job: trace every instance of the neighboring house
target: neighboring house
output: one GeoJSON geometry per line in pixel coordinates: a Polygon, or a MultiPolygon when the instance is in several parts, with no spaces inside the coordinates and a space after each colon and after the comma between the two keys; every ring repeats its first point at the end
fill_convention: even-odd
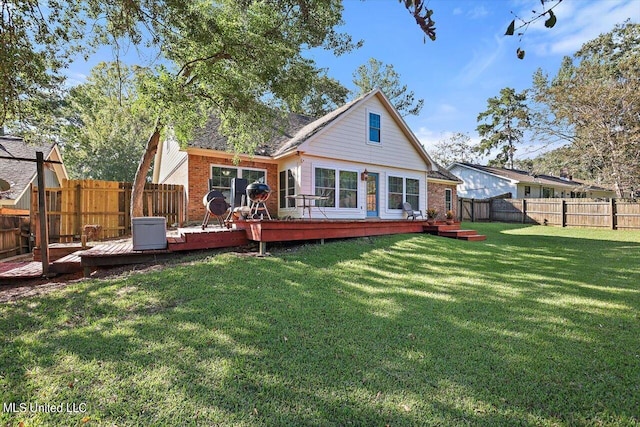
{"type": "MultiPolygon", "coordinates": [[[[37,177],[36,152],[42,152],[45,160],[62,161],[61,153],[56,143],[44,146],[26,144],[22,138],[10,136],[0,136],[0,210],[10,210],[28,214],[30,210],[31,202],[30,184],[37,185],[37,177]],[[35,161],[21,161],[17,159],[30,159],[35,161]],[[17,160],[6,159],[6,157],[14,158],[17,160]]],[[[68,174],[63,164],[45,163],[44,170],[46,187],[60,187],[63,179],[68,179],[68,174]]]]}
{"type": "Polygon", "coordinates": [[[615,192],[608,189],[588,184],[565,175],[560,177],[548,175],[532,175],[528,172],[519,170],[491,167],[465,163],[453,163],[447,169],[463,182],[457,186],[458,196],[462,198],[485,199],[510,194],[510,198],[608,198],[615,197],[615,192]]]}
{"type": "Polygon", "coordinates": [[[252,156],[241,155],[237,165],[224,137],[217,132],[218,122],[213,118],[199,136],[182,151],[172,138],[162,142],[158,148],[154,168],[154,183],[183,184],[187,192],[187,216],[189,221],[201,220],[206,212],[201,198],[208,192],[208,183],[211,178],[215,188],[229,195],[232,177],[244,178],[251,182],[262,179],[272,188],[272,195],[266,204],[272,216],[297,218],[308,217],[308,212],[303,211],[302,201],[292,196],[309,195],[325,196],[327,200],[316,200],[311,213],[313,218],[322,219],[400,219],[405,217],[401,203],[408,200],[414,209],[425,211],[428,206],[443,210],[455,207],[457,179],[431,159],[415,136],[381,91],[377,89],[318,119],[291,114],[283,132],[277,132],[266,145],[258,147],[252,156]]]}

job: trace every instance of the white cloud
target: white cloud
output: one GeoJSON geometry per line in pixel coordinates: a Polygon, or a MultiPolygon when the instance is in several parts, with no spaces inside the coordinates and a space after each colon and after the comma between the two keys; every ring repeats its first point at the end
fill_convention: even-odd
{"type": "Polygon", "coordinates": [[[464,67],[456,79],[459,82],[464,85],[468,85],[473,83],[503,55],[505,43],[507,39],[501,35],[499,36],[495,35],[491,41],[484,43],[481,49],[474,51],[471,59],[464,67]]]}
{"type": "Polygon", "coordinates": [[[478,19],[486,16],[489,15],[489,11],[483,6],[479,5],[467,12],[467,16],[468,16],[472,19],[478,19]]]}

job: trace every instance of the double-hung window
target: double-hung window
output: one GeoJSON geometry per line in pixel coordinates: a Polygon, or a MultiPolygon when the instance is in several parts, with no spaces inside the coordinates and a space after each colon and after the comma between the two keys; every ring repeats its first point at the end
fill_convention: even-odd
{"type": "Polygon", "coordinates": [[[336,184],[335,169],[315,168],[315,195],[325,197],[327,198],[324,200],[318,200],[316,204],[317,206],[326,207],[335,207],[335,190],[336,184]]]}
{"type": "Polygon", "coordinates": [[[358,205],[358,173],[355,171],[349,171],[325,168],[315,168],[315,195],[326,197],[326,200],[318,200],[315,206],[336,208],[334,207],[355,209],[358,205]]]}
{"type": "Polygon", "coordinates": [[[389,176],[388,181],[388,209],[402,209],[403,199],[404,194],[403,189],[403,178],[401,177],[389,176]]]}
{"type": "Polygon", "coordinates": [[[373,143],[381,143],[381,117],[378,113],[368,112],[368,142],[373,143]]]}
{"type": "Polygon", "coordinates": [[[411,204],[412,208],[419,209],[420,203],[419,204],[420,183],[420,179],[393,176],[389,176],[388,179],[387,205],[388,209],[402,209],[405,201],[411,204]]]}
{"type": "Polygon", "coordinates": [[[295,193],[295,179],[292,170],[288,169],[288,170],[280,172],[279,177],[279,194],[280,208],[291,208],[296,206],[295,199],[286,196],[293,196],[295,193]]]}

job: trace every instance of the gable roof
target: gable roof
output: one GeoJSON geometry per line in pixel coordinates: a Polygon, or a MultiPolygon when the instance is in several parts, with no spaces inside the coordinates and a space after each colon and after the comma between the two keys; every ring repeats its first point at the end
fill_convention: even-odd
{"type": "MultiPolygon", "coordinates": [[[[36,175],[37,171],[37,167],[35,162],[11,160],[2,158],[0,161],[0,179],[8,182],[10,186],[9,190],[1,193],[0,198],[5,199],[14,200],[18,199],[29,186],[29,185],[36,175]]],[[[26,144],[22,138],[10,136],[0,136],[0,157],[10,157],[31,159],[35,160],[37,151],[43,152],[45,159],[49,158],[57,144],[39,145],[26,144]]]]}
{"type": "MultiPolygon", "coordinates": [[[[293,113],[288,114],[287,121],[280,130],[274,129],[273,137],[264,144],[257,147],[252,154],[279,158],[295,152],[299,146],[314,136],[321,133],[344,117],[350,111],[374,97],[378,97],[395,122],[425,162],[431,165],[431,169],[442,174],[439,179],[458,180],[447,171],[432,160],[420,142],[410,129],[407,124],[380,89],[375,89],[319,118],[315,118],[293,113]]],[[[222,151],[234,151],[228,144],[227,138],[219,133],[220,120],[212,116],[203,130],[197,132],[196,138],[188,144],[188,148],[201,148],[222,151]]]]}
{"type": "Polygon", "coordinates": [[[516,169],[499,168],[461,162],[451,164],[450,168],[459,165],[470,169],[474,169],[482,172],[513,181],[515,183],[540,185],[557,186],[572,188],[578,188],[600,191],[612,191],[609,189],[589,184],[583,181],[576,180],[544,174],[536,174],[532,175],[530,172],[516,169]]]}

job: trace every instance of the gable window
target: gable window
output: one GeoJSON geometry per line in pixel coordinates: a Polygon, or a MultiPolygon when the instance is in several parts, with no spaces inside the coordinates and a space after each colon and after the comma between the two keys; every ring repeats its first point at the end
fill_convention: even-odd
{"type": "Polygon", "coordinates": [[[368,141],[374,143],[381,143],[381,116],[375,113],[369,112],[368,115],[368,141]]]}
{"type": "Polygon", "coordinates": [[[295,199],[291,198],[287,198],[287,196],[293,196],[295,193],[295,179],[292,170],[288,169],[288,170],[280,172],[279,177],[279,194],[280,208],[292,208],[296,206],[295,199]]]}
{"type": "Polygon", "coordinates": [[[323,168],[315,168],[315,195],[327,197],[327,200],[320,200],[316,201],[316,206],[325,207],[355,209],[358,203],[358,172],[323,168]]]}
{"type": "Polygon", "coordinates": [[[420,205],[419,198],[420,180],[418,179],[392,176],[388,176],[388,184],[387,205],[388,209],[402,209],[405,201],[411,204],[414,209],[418,209],[420,205]]]}
{"type": "Polygon", "coordinates": [[[452,190],[450,189],[445,189],[445,210],[447,211],[452,210],[453,205],[452,204],[452,190]]]}

